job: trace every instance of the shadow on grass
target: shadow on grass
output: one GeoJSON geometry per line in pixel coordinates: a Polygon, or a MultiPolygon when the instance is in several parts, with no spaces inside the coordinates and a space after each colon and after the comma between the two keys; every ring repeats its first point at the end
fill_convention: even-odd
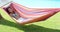
{"type": "Polygon", "coordinates": [[[25,32],[60,32],[60,30],[52,29],[47,28],[39,26],[33,24],[31,25],[26,25],[28,26],[25,25],[23,26],[10,21],[6,20],[2,18],[0,20],[0,25],[4,25],[17,28],[20,30],[23,30],[25,32]]]}

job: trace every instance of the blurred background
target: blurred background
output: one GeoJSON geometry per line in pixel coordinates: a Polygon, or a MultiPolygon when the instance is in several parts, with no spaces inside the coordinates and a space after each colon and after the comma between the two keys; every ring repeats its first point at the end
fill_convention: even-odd
{"type": "MultiPolygon", "coordinates": [[[[60,6],[60,0],[11,0],[25,6],[35,8],[59,8],[60,6]]],[[[3,1],[0,0],[0,6],[6,3],[7,2],[12,1],[10,0],[1,0],[3,1]]]]}

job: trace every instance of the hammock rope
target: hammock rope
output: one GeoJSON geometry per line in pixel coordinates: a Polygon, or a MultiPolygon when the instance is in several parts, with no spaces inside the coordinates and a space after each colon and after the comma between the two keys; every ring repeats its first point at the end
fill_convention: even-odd
{"type": "Polygon", "coordinates": [[[14,2],[12,1],[9,2],[5,4],[0,7],[1,8],[9,4],[10,3],[14,2]]]}

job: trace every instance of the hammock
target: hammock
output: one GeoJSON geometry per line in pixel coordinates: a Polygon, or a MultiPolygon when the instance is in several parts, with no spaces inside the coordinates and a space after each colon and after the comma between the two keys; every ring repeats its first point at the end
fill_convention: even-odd
{"type": "Polygon", "coordinates": [[[43,20],[45,20],[56,13],[60,11],[60,8],[28,8],[14,2],[12,3],[7,7],[3,7],[4,11],[6,11],[7,14],[13,18],[11,19],[14,19],[17,23],[22,24],[24,24],[36,22],[43,20]]]}

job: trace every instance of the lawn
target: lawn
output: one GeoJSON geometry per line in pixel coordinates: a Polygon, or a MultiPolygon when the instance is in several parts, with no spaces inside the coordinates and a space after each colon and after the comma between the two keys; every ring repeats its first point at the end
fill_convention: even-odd
{"type": "Polygon", "coordinates": [[[18,24],[13,20],[0,8],[0,14],[2,14],[3,18],[0,19],[0,32],[60,32],[60,12],[57,13],[51,17],[46,20],[39,22],[32,23],[27,25],[20,25],[18,24]]]}

